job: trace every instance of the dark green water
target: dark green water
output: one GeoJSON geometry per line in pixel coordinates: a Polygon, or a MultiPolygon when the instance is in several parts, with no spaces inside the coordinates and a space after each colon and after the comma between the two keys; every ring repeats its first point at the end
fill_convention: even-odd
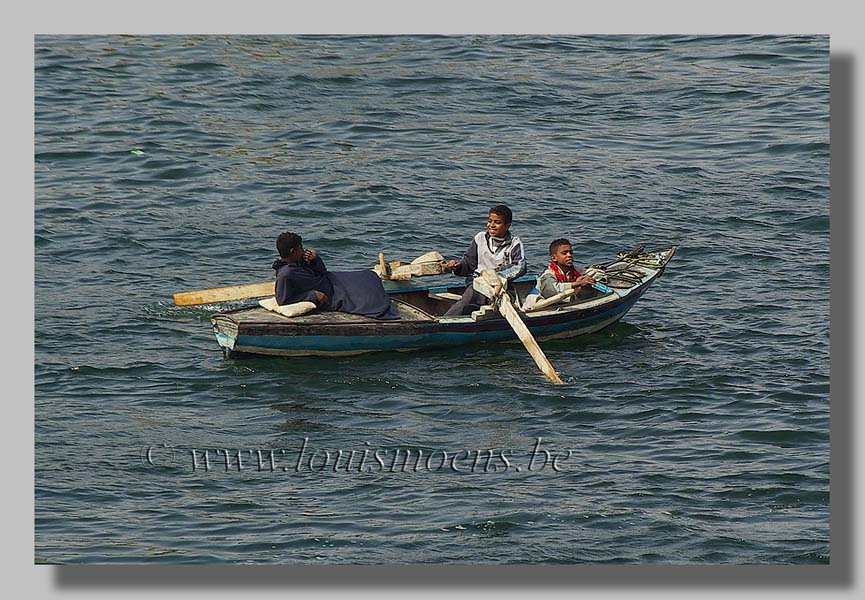
{"type": "Polygon", "coordinates": [[[37,562],[396,563],[825,563],[829,561],[829,48],[827,37],[38,37],[35,43],[35,557],[37,562]],[[591,336],[542,344],[567,385],[549,386],[520,345],[477,346],[438,352],[331,358],[224,360],[212,336],[208,315],[223,306],[180,308],[171,305],[172,292],[268,279],[277,233],[298,230],[334,271],[369,267],[381,250],[397,260],[434,250],[457,257],[484,223],[489,206],[509,203],[533,273],[543,268],[549,240],[569,236],[579,263],[596,262],[638,244],[681,247],[666,273],[621,323],[591,336]],[[425,453],[418,469],[391,467],[396,450],[425,453]]]}

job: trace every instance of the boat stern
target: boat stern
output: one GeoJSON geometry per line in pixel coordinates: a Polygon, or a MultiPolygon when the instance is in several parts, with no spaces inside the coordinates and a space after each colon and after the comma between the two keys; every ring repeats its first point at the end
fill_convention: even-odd
{"type": "Polygon", "coordinates": [[[211,317],[211,322],[217,342],[226,356],[230,355],[234,350],[238,334],[238,323],[226,315],[220,314],[216,314],[211,317]]]}

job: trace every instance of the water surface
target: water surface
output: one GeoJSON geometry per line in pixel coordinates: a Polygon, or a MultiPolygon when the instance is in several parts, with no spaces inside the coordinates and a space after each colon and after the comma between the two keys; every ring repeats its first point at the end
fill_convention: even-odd
{"type": "Polygon", "coordinates": [[[37,36],[35,43],[35,561],[51,563],[824,563],[829,561],[829,42],[827,37],[665,36],[244,37],[232,36],[78,37],[37,36]],[[226,305],[179,308],[171,304],[172,292],[268,280],[278,232],[297,230],[334,271],[370,267],[381,250],[397,261],[435,250],[456,258],[497,202],[511,205],[533,272],[543,269],[550,240],[569,236],[578,263],[598,262],[626,248],[681,246],[668,270],[621,323],[591,336],[542,344],[567,384],[549,386],[519,344],[483,345],[445,351],[333,358],[224,360],[211,333],[208,315],[226,305]],[[436,467],[446,451],[458,468],[389,469],[377,463],[401,450],[423,451],[436,467]],[[322,467],[340,451],[374,457],[362,466],[322,467]],[[192,450],[210,449],[211,470],[193,469],[192,450]],[[529,463],[534,458],[558,457],[560,470],[529,463]]]}

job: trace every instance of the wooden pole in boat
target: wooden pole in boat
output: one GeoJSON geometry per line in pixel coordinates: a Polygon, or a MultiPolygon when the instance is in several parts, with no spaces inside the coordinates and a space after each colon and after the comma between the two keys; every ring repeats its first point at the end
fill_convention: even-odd
{"type": "MultiPolygon", "coordinates": [[[[275,281],[232,286],[185,292],[178,292],[173,295],[175,305],[182,306],[201,305],[236,300],[273,296],[275,292],[275,281]]],[[[436,266],[443,262],[438,260],[441,256],[437,253],[428,253],[415,260],[416,273],[410,270],[395,278],[393,271],[385,260],[383,253],[379,253],[379,262],[380,276],[383,280],[402,279],[407,280],[414,276],[436,275],[443,272],[443,268],[428,268],[425,271],[422,267],[436,266]]]]}
{"type": "Polygon", "coordinates": [[[553,382],[557,384],[563,384],[563,382],[539,346],[513,305],[504,285],[493,270],[484,270],[479,277],[474,280],[473,284],[478,291],[493,300],[499,299],[499,311],[512,328],[529,353],[540,370],[553,382]]]}
{"type": "Polygon", "coordinates": [[[380,277],[383,281],[389,279],[388,265],[387,264],[384,257],[384,254],[380,252],[378,256],[380,271],[380,277]]]}
{"type": "Polygon", "coordinates": [[[174,293],[173,298],[175,305],[184,306],[199,305],[251,298],[273,296],[275,292],[275,281],[233,286],[186,292],[174,293]]]}
{"type": "Polygon", "coordinates": [[[558,293],[548,298],[538,301],[528,309],[524,309],[524,312],[534,312],[555,304],[576,294],[579,290],[573,288],[567,291],[558,293]]]}
{"type": "MultiPolygon", "coordinates": [[[[523,312],[533,312],[541,310],[579,293],[580,289],[571,289],[554,295],[548,298],[538,301],[523,312]]],[[[604,294],[614,293],[612,289],[603,284],[597,282],[591,286],[604,294]]]]}

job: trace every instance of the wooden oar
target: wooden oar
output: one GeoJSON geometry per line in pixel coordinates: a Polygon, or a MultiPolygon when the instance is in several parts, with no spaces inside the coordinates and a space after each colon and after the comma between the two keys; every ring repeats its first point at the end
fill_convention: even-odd
{"type": "Polygon", "coordinates": [[[389,279],[390,275],[390,271],[384,257],[384,253],[379,253],[378,257],[379,261],[379,271],[378,271],[380,278],[385,279],[383,280],[389,279]]]}
{"type": "Polygon", "coordinates": [[[538,301],[530,307],[524,310],[524,312],[534,312],[555,304],[577,293],[578,289],[572,289],[567,291],[558,293],[553,296],[538,301]]]}
{"type": "Polygon", "coordinates": [[[493,270],[484,270],[479,277],[475,278],[473,284],[476,290],[493,300],[499,297],[499,311],[512,328],[531,356],[540,370],[553,382],[557,384],[563,384],[563,382],[541,349],[514,307],[504,285],[493,270]]]}
{"type": "Polygon", "coordinates": [[[173,297],[175,305],[182,306],[209,304],[235,300],[273,296],[275,292],[275,281],[233,286],[186,292],[175,293],[173,297]]]}
{"type": "MultiPolygon", "coordinates": [[[[554,295],[548,298],[538,301],[529,308],[524,310],[524,312],[534,312],[546,308],[574,295],[582,290],[573,288],[571,289],[554,295]]],[[[591,286],[604,294],[608,294],[614,291],[606,285],[596,282],[591,286]]]]}
{"type": "MultiPolygon", "coordinates": [[[[275,285],[273,281],[217,288],[194,291],[174,293],[173,297],[175,305],[182,306],[198,305],[271,296],[275,295],[275,285]]],[[[439,253],[428,253],[419,257],[410,265],[405,265],[397,277],[392,277],[389,265],[384,260],[384,255],[380,252],[378,268],[389,275],[383,279],[409,279],[413,276],[437,275],[443,272],[443,261],[439,253]]]]}

